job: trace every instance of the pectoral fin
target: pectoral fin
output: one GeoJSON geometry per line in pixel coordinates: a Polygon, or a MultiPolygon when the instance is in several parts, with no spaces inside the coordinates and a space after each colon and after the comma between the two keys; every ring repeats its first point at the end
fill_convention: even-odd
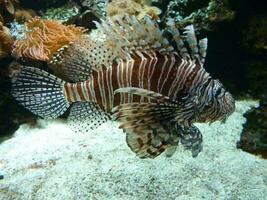
{"type": "MultiPolygon", "coordinates": [[[[167,156],[171,156],[175,151],[177,145],[179,141],[179,136],[169,131],[167,124],[175,118],[175,111],[178,105],[166,102],[160,100],[158,103],[136,103],[122,104],[118,106],[113,109],[113,118],[121,123],[120,126],[126,133],[126,140],[128,145],[131,149],[134,152],[141,158],[154,158],[159,155],[167,149],[169,150],[167,156]]],[[[151,94],[150,96],[152,99],[154,95],[151,94]]]]}
{"type": "Polygon", "coordinates": [[[138,157],[143,158],[155,158],[172,145],[167,141],[167,135],[165,131],[162,127],[156,127],[155,125],[155,129],[142,129],[141,127],[133,129],[123,129],[126,133],[126,140],[128,145],[132,151],[136,153],[138,157]]]}
{"type": "Polygon", "coordinates": [[[178,143],[179,139],[178,135],[172,135],[166,128],[162,126],[162,123],[166,123],[169,119],[170,120],[174,117],[172,112],[170,108],[164,110],[163,107],[165,106],[151,103],[133,103],[131,104],[123,104],[116,108],[113,117],[121,123],[120,127],[126,132],[126,138],[128,146],[141,158],[153,158],[159,155],[167,149],[169,149],[173,146],[175,146],[175,150],[178,143]]]}
{"type": "Polygon", "coordinates": [[[195,126],[185,127],[181,125],[176,121],[177,113],[181,106],[176,102],[171,100],[167,97],[149,90],[128,87],[130,88],[121,88],[115,92],[128,93],[145,97],[150,98],[153,102],[139,103],[134,103],[122,104],[116,107],[112,111],[113,113],[112,118],[120,122],[120,126],[126,133],[126,138],[128,146],[141,158],[153,158],[159,155],[166,150],[166,156],[173,156],[180,139],[185,148],[192,150],[192,156],[194,157],[198,155],[202,148],[202,136],[199,130],[195,126]]]}
{"type": "Polygon", "coordinates": [[[193,158],[194,157],[195,157],[201,152],[203,148],[202,141],[202,135],[198,128],[197,127],[192,125],[191,127],[185,128],[181,128],[180,131],[181,143],[186,149],[191,150],[193,158]]]}

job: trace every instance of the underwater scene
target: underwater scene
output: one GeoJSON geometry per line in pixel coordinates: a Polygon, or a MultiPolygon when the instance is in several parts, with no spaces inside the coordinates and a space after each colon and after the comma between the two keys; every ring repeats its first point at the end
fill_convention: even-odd
{"type": "Polygon", "coordinates": [[[267,200],[267,2],[258,0],[0,0],[0,200],[188,200],[267,200]]]}

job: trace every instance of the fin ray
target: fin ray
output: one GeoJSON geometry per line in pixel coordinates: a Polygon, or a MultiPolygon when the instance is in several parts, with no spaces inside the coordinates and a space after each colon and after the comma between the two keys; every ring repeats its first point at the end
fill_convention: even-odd
{"type": "MultiPolygon", "coordinates": [[[[126,140],[128,145],[131,149],[138,156],[141,158],[153,158],[159,155],[167,149],[176,149],[179,139],[179,135],[172,136],[172,133],[162,125],[170,120],[174,119],[175,115],[175,110],[178,109],[177,105],[173,103],[166,97],[160,94],[148,90],[136,88],[122,88],[116,92],[129,92],[129,93],[157,99],[158,101],[147,103],[135,103],[121,104],[112,110],[113,114],[112,117],[120,122],[120,126],[126,133],[126,140]],[[165,98],[166,102],[163,102],[165,98]]],[[[174,152],[169,151],[167,155],[171,156],[174,152]]]]}
{"type": "Polygon", "coordinates": [[[202,136],[199,130],[194,126],[184,127],[177,122],[176,118],[180,107],[177,102],[172,101],[168,98],[154,92],[143,89],[128,87],[130,88],[122,88],[116,91],[119,92],[128,92],[131,94],[154,98],[155,102],[137,103],[128,103],[119,105],[112,110],[113,114],[112,117],[120,122],[119,128],[122,128],[126,134],[127,145],[141,158],[153,158],[159,155],[166,150],[166,156],[172,156],[174,153],[180,140],[186,149],[190,149],[194,158],[202,149],[202,136]],[[159,101],[155,101],[158,97],[159,101]]]}
{"type": "Polygon", "coordinates": [[[21,104],[29,110],[35,114],[44,118],[55,118],[61,115],[66,111],[69,106],[69,104],[65,98],[64,94],[62,89],[65,82],[62,80],[43,70],[33,67],[23,66],[18,76],[14,77],[12,81],[12,86],[11,93],[14,98],[21,104]]]}
{"type": "Polygon", "coordinates": [[[89,130],[93,130],[97,128],[102,124],[106,122],[110,118],[109,114],[103,111],[96,103],[90,102],[76,102],[75,104],[74,102],[70,110],[70,113],[67,119],[68,124],[71,128],[73,130],[76,132],[86,132],[89,130]]]}
{"type": "Polygon", "coordinates": [[[143,20],[137,20],[135,16],[124,15],[123,17],[119,16],[113,19],[109,19],[103,20],[101,24],[97,22],[95,22],[99,30],[101,30],[106,36],[107,43],[108,43],[116,49],[118,49],[119,55],[122,59],[126,54],[130,54],[136,51],[142,50],[140,51],[152,50],[162,52],[169,52],[173,51],[173,47],[169,43],[167,39],[162,35],[163,31],[159,27],[157,23],[148,17],[143,20]]]}
{"type": "Polygon", "coordinates": [[[115,58],[115,54],[114,49],[108,47],[104,41],[95,41],[85,34],[80,40],[75,42],[76,43],[71,43],[65,47],[59,50],[58,54],[54,55],[54,58],[49,62],[53,65],[54,64],[59,64],[62,69],[69,80],[73,82],[78,82],[87,80],[90,75],[95,71],[97,71],[103,66],[107,67],[111,65],[115,58]]]}
{"type": "Polygon", "coordinates": [[[195,31],[193,25],[186,26],[184,30],[183,34],[181,34],[176,26],[174,21],[173,19],[169,19],[169,20],[166,25],[167,25],[166,31],[170,33],[171,33],[172,37],[176,44],[176,47],[180,55],[185,59],[190,59],[199,62],[203,67],[205,60],[207,48],[207,38],[202,39],[198,41],[196,37],[195,31]],[[188,44],[189,48],[186,47],[185,42],[188,44]]]}

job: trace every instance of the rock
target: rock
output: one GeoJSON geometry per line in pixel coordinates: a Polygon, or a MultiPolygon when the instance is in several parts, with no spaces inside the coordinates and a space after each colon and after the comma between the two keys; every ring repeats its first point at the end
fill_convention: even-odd
{"type": "Polygon", "coordinates": [[[264,95],[267,95],[267,65],[266,67],[267,59],[267,52],[266,48],[267,44],[267,14],[258,13],[252,16],[249,20],[247,26],[246,31],[243,32],[243,38],[242,42],[244,47],[244,51],[246,51],[249,56],[243,61],[247,64],[246,68],[247,86],[252,96],[260,98],[264,95]]]}
{"type": "Polygon", "coordinates": [[[106,14],[106,7],[109,1],[107,0],[77,0],[78,4],[79,2],[82,8],[84,14],[85,13],[90,12],[94,15],[99,18],[105,18],[106,14]]]}
{"type": "Polygon", "coordinates": [[[72,23],[76,17],[77,18],[80,14],[80,9],[78,5],[69,3],[61,7],[55,8],[50,8],[45,11],[42,16],[44,19],[48,19],[59,20],[63,22],[65,22],[72,23]]]}
{"type": "Polygon", "coordinates": [[[185,0],[180,1],[170,1],[165,12],[163,16],[163,20],[167,20],[170,18],[175,20],[180,27],[183,27],[187,25],[194,24],[195,28],[202,30],[210,30],[214,28],[214,24],[226,21],[230,21],[234,19],[235,12],[230,8],[229,4],[229,0],[212,0],[208,1],[204,0],[203,1],[185,0]]]}
{"type": "Polygon", "coordinates": [[[267,32],[267,15],[265,11],[266,3],[254,1],[256,3],[246,4],[245,8],[248,10],[240,14],[240,20],[243,19],[241,42],[243,48],[244,56],[242,56],[243,61],[241,66],[244,76],[240,81],[245,87],[251,96],[260,99],[260,104],[258,108],[253,108],[244,114],[247,120],[243,127],[240,140],[237,144],[237,146],[245,151],[255,154],[258,154],[267,159],[267,87],[266,89],[267,81],[267,69],[266,65],[267,59],[267,53],[266,48],[267,40],[266,36],[267,32]]]}
{"type": "Polygon", "coordinates": [[[266,99],[261,101],[259,107],[250,109],[250,110],[245,113],[244,116],[247,120],[246,122],[243,126],[243,130],[241,134],[241,138],[239,142],[237,143],[237,147],[243,149],[243,150],[254,154],[258,154],[264,156],[262,157],[267,158],[267,103],[266,99]]]}
{"type": "Polygon", "coordinates": [[[95,23],[93,22],[96,21],[100,22],[100,18],[95,15],[95,13],[89,10],[88,10],[84,12],[75,20],[75,24],[78,26],[84,27],[88,29],[89,30],[95,29],[96,27],[95,23]]]}

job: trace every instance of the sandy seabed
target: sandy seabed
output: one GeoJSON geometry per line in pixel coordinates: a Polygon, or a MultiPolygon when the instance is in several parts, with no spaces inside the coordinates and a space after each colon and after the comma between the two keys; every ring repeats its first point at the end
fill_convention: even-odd
{"type": "Polygon", "coordinates": [[[73,133],[66,124],[60,121],[50,121],[40,120],[36,129],[23,124],[16,133],[14,137],[0,144],[0,173],[5,176],[0,182],[0,200],[65,200],[112,199],[116,200],[125,199],[157,199],[196,200],[200,199],[245,200],[267,200],[267,160],[236,149],[236,143],[239,139],[242,125],[246,121],[242,113],[258,103],[251,101],[240,101],[236,103],[237,108],[235,113],[229,118],[225,124],[217,123],[209,124],[197,124],[203,134],[204,140],[204,148],[197,158],[192,158],[189,152],[179,148],[172,158],[167,158],[163,155],[156,158],[143,160],[136,157],[125,144],[125,136],[122,131],[118,129],[116,122],[109,122],[104,124],[96,130],[89,133],[73,133]]]}

